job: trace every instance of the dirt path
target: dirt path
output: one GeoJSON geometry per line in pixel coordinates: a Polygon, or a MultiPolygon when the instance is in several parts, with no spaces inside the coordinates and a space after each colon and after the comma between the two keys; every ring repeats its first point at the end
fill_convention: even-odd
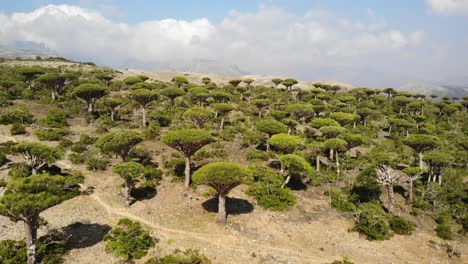
{"type": "Polygon", "coordinates": [[[94,200],[110,214],[128,218],[138,221],[155,230],[169,237],[173,237],[173,234],[179,235],[180,237],[185,239],[190,238],[228,250],[238,252],[245,256],[251,255],[252,251],[256,251],[260,249],[269,252],[273,252],[276,254],[280,253],[283,258],[296,261],[293,263],[306,263],[305,260],[309,263],[318,263],[321,259],[309,254],[305,252],[298,253],[297,250],[294,250],[265,245],[258,244],[258,241],[254,246],[250,247],[245,241],[230,241],[231,242],[237,242],[247,246],[247,248],[230,246],[228,241],[231,239],[227,237],[222,237],[222,241],[217,237],[199,233],[164,227],[151,222],[141,217],[131,213],[122,208],[116,208],[109,205],[105,202],[95,193],[89,196],[94,200]]]}

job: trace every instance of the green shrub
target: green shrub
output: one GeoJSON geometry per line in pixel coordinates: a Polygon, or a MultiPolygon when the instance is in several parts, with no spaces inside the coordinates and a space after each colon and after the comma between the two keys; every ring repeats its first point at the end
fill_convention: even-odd
{"type": "Polygon", "coordinates": [[[35,131],[35,135],[37,136],[40,141],[58,141],[62,139],[67,133],[65,130],[53,129],[41,129],[35,131]]]}
{"type": "Polygon", "coordinates": [[[67,126],[68,114],[65,110],[59,109],[53,109],[49,111],[44,119],[40,120],[40,123],[44,126],[51,128],[62,128],[67,126]]]}
{"type": "Polygon", "coordinates": [[[368,240],[384,240],[389,239],[392,235],[390,226],[388,222],[386,213],[385,213],[380,204],[376,201],[361,204],[358,223],[356,225],[355,229],[359,232],[367,236],[368,240]]]}
{"type": "Polygon", "coordinates": [[[150,164],[152,159],[151,153],[146,149],[139,146],[137,146],[132,148],[128,156],[129,160],[133,160],[139,163],[144,164],[150,164]]]}
{"type": "Polygon", "coordinates": [[[247,153],[247,160],[250,161],[260,160],[261,161],[267,161],[269,158],[269,154],[263,151],[253,150],[249,150],[247,153]]]}
{"type": "Polygon", "coordinates": [[[87,153],[85,160],[86,166],[87,164],[87,169],[95,171],[100,170],[106,170],[107,166],[111,163],[108,157],[98,152],[89,152],[91,153],[87,153]]]}
{"type": "Polygon", "coordinates": [[[331,207],[343,212],[355,212],[357,209],[355,205],[351,202],[349,200],[349,195],[344,192],[337,191],[333,190],[330,190],[327,194],[327,195],[331,196],[331,207]]]}
{"type": "Polygon", "coordinates": [[[73,142],[71,140],[64,138],[59,142],[59,143],[58,147],[62,149],[66,149],[71,147],[72,145],[73,147],[73,142]]]}
{"type": "MultiPolygon", "coordinates": [[[[66,241],[60,233],[56,235],[46,235],[39,238],[37,244],[37,257],[38,263],[51,264],[56,264],[63,263],[63,255],[67,252],[66,241]]],[[[0,263],[9,264],[23,264],[27,262],[26,244],[24,241],[4,240],[0,242],[0,263]]]]}
{"type": "Polygon", "coordinates": [[[89,136],[90,135],[83,134],[81,135],[80,136],[79,143],[86,145],[90,145],[94,144],[97,140],[97,138],[89,136]]]}
{"type": "Polygon", "coordinates": [[[2,152],[0,152],[0,166],[2,166],[7,160],[6,155],[2,152]]]}
{"type": "Polygon", "coordinates": [[[16,164],[12,164],[12,165],[8,173],[8,174],[12,179],[16,179],[23,178],[30,176],[32,173],[31,168],[25,163],[14,163],[16,164]]]}
{"type": "Polygon", "coordinates": [[[146,140],[152,140],[156,138],[159,134],[160,128],[161,127],[157,124],[152,123],[148,125],[143,132],[143,135],[146,140]]]}
{"type": "Polygon", "coordinates": [[[121,257],[128,261],[135,259],[140,259],[146,255],[149,249],[155,245],[153,239],[148,231],[144,229],[140,223],[126,218],[124,218],[119,220],[118,224],[104,237],[104,241],[106,241],[106,246],[105,248],[106,252],[110,253],[117,257],[121,257]]]}
{"type": "Polygon", "coordinates": [[[164,163],[164,168],[167,169],[170,174],[176,177],[176,179],[184,180],[185,166],[185,159],[181,158],[173,158],[164,163]]]}
{"type": "Polygon", "coordinates": [[[76,142],[76,144],[75,142],[71,148],[72,151],[78,153],[82,153],[88,150],[88,148],[86,144],[80,142],[76,142]]]}
{"type": "Polygon", "coordinates": [[[349,258],[345,257],[344,256],[343,260],[336,260],[330,264],[354,264],[354,262],[350,261],[349,258]]]}
{"type": "Polygon", "coordinates": [[[396,234],[405,235],[411,235],[415,229],[414,225],[409,221],[406,219],[399,217],[393,217],[389,222],[391,228],[396,234]]]}
{"type": "Polygon", "coordinates": [[[6,240],[2,240],[1,242],[0,240],[0,263],[11,264],[22,264],[26,263],[27,258],[26,249],[26,243],[23,241],[6,240]]]}
{"type": "Polygon", "coordinates": [[[26,134],[27,132],[24,125],[20,123],[14,123],[11,128],[10,131],[11,135],[15,135],[26,134]]]}
{"type": "Polygon", "coordinates": [[[212,262],[211,260],[197,250],[189,249],[184,251],[176,250],[171,254],[161,257],[152,258],[145,262],[145,264],[211,264],[212,262]]]}
{"type": "Polygon", "coordinates": [[[4,124],[5,125],[17,123],[26,124],[30,124],[34,123],[34,115],[30,114],[28,110],[24,109],[14,108],[10,108],[6,110],[4,114],[0,115],[0,124],[4,124]]]}
{"type": "Polygon", "coordinates": [[[453,240],[454,238],[454,234],[451,229],[450,225],[446,224],[438,224],[435,230],[438,236],[441,238],[445,240],[453,240]]]}
{"type": "Polygon", "coordinates": [[[85,163],[86,159],[84,154],[75,153],[71,153],[68,158],[71,163],[76,165],[83,164],[85,163]]]}
{"type": "Polygon", "coordinates": [[[247,194],[255,197],[258,204],[259,205],[264,208],[277,211],[283,211],[288,209],[294,206],[296,202],[296,198],[289,189],[285,188],[284,189],[279,186],[273,185],[268,185],[261,182],[251,185],[247,191],[247,194]]]}

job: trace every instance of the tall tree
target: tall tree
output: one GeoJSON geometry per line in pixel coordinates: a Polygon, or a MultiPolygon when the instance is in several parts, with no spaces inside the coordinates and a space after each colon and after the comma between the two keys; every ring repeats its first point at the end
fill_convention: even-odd
{"type": "Polygon", "coordinates": [[[232,189],[248,180],[251,176],[251,175],[248,169],[238,164],[229,162],[216,162],[204,166],[194,173],[193,178],[194,183],[199,184],[205,184],[215,189],[218,194],[218,215],[217,222],[221,224],[225,225],[227,221],[227,216],[225,206],[226,197],[232,189]]]}
{"type": "Polygon", "coordinates": [[[117,108],[124,103],[124,100],[122,98],[116,97],[108,97],[103,100],[103,104],[107,107],[110,112],[112,121],[115,121],[115,116],[117,108]]]}
{"type": "Polygon", "coordinates": [[[286,88],[287,86],[287,90],[291,90],[291,89],[294,85],[298,83],[298,81],[294,79],[290,78],[283,80],[282,83],[286,88]]]}
{"type": "Polygon", "coordinates": [[[283,81],[282,79],[278,78],[274,78],[271,80],[272,82],[275,86],[276,89],[280,83],[281,84],[283,81]]]}
{"type": "Polygon", "coordinates": [[[18,222],[20,221],[24,223],[24,227],[26,240],[27,260],[28,264],[37,264],[37,233],[40,223],[40,213],[47,209],[73,197],[79,195],[79,186],[75,183],[62,176],[53,176],[46,174],[39,174],[17,179],[8,183],[4,196],[0,198],[0,214],[9,217],[11,221],[18,222]]]}
{"type": "Polygon", "coordinates": [[[284,155],[279,157],[280,169],[281,174],[286,178],[281,187],[284,188],[289,182],[292,177],[298,177],[302,180],[304,178],[311,176],[313,172],[313,167],[302,157],[297,155],[291,154],[287,154],[289,155],[284,155]]]}
{"type": "Polygon", "coordinates": [[[45,72],[44,71],[43,69],[36,66],[23,66],[25,67],[20,67],[17,69],[17,73],[19,73],[25,80],[28,86],[29,91],[30,90],[33,88],[34,88],[34,83],[37,77],[45,72]]]}
{"type": "Polygon", "coordinates": [[[403,140],[403,143],[414,149],[418,154],[419,160],[419,168],[423,170],[423,158],[424,152],[435,148],[439,146],[440,144],[440,140],[438,137],[430,135],[420,134],[413,134],[403,140]]]}
{"type": "Polygon", "coordinates": [[[186,189],[189,187],[191,179],[191,159],[194,154],[200,149],[204,146],[210,143],[214,140],[210,133],[204,130],[190,129],[186,130],[179,130],[171,131],[166,134],[162,137],[162,141],[169,146],[177,150],[183,154],[186,158],[185,167],[185,179],[184,186],[186,189]]]}
{"type": "Polygon", "coordinates": [[[423,170],[422,170],[418,167],[408,167],[410,168],[406,168],[402,171],[406,174],[408,178],[408,186],[409,184],[408,191],[408,199],[410,204],[413,204],[413,190],[414,182],[420,178],[422,176],[423,170]]]}
{"type": "Polygon", "coordinates": [[[210,109],[199,106],[195,106],[186,110],[183,114],[182,117],[190,121],[199,129],[204,128],[205,124],[212,118],[213,118],[215,113],[211,110],[210,109]]]}
{"type": "Polygon", "coordinates": [[[83,84],[77,87],[76,87],[74,91],[73,90],[73,95],[85,101],[87,105],[88,113],[93,113],[95,104],[98,99],[104,96],[107,92],[106,88],[96,84],[83,84]]]}
{"type": "Polygon", "coordinates": [[[66,83],[66,79],[67,79],[65,74],[57,73],[48,73],[42,75],[37,78],[37,81],[43,84],[49,89],[51,90],[51,98],[54,102],[61,93],[66,83]]]}
{"type": "Polygon", "coordinates": [[[221,120],[219,130],[222,131],[224,127],[225,119],[226,115],[233,110],[234,110],[234,106],[228,103],[215,103],[210,106],[215,110],[216,114],[216,116],[221,116],[221,120]]]}
{"type": "Polygon", "coordinates": [[[132,161],[121,163],[113,167],[112,171],[117,174],[123,179],[125,180],[124,186],[124,190],[123,194],[124,194],[127,205],[130,205],[136,201],[132,196],[132,193],[135,188],[135,185],[138,181],[143,175],[145,171],[145,169],[143,165],[139,163],[132,161]]]}
{"type": "Polygon", "coordinates": [[[156,93],[147,89],[139,89],[131,91],[129,95],[131,99],[135,101],[141,106],[142,112],[142,119],[143,127],[146,127],[147,123],[146,116],[147,109],[146,109],[148,104],[155,100],[157,100],[158,96],[156,93]]]}

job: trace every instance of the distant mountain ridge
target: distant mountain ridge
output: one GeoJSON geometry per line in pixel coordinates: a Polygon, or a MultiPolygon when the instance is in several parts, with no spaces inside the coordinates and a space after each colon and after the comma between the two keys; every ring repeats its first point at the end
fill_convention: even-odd
{"type": "Polygon", "coordinates": [[[417,83],[409,83],[411,84],[403,85],[396,90],[407,91],[413,93],[418,93],[428,95],[436,95],[440,97],[458,97],[460,98],[468,95],[468,86],[456,85],[436,85],[417,83]]]}

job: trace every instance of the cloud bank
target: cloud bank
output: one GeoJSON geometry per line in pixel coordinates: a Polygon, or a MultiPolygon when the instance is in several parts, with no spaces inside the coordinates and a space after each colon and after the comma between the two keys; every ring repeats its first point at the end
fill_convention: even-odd
{"type": "Polygon", "coordinates": [[[444,15],[468,15],[468,0],[427,0],[428,3],[431,9],[435,14],[444,15]]]}
{"type": "Polygon", "coordinates": [[[145,21],[134,25],[113,22],[96,11],[68,5],[48,5],[27,13],[0,14],[0,44],[27,41],[44,45],[64,56],[88,60],[107,65],[124,65],[129,61],[149,64],[158,62],[200,59],[209,59],[237,65],[241,68],[253,73],[275,75],[284,75],[311,80],[333,78],[365,85],[382,85],[403,76],[412,80],[428,74],[441,74],[440,68],[433,66],[450,61],[453,68],[457,69],[460,65],[453,61],[448,49],[435,53],[427,46],[426,35],[423,31],[405,32],[388,26],[384,18],[378,17],[370,11],[368,23],[338,17],[332,13],[318,10],[312,10],[301,15],[296,15],[279,8],[262,8],[254,13],[244,13],[232,12],[219,24],[215,24],[205,18],[189,21],[169,19],[145,21]],[[427,58],[426,52],[432,52],[431,58],[427,58]]]}

